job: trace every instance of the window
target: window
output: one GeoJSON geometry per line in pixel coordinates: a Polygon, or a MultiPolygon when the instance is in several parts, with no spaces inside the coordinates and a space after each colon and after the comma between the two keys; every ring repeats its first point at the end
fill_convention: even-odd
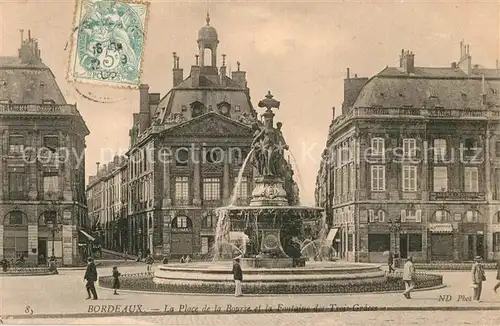
{"type": "Polygon", "coordinates": [[[354,163],[351,163],[350,166],[350,190],[352,191],[356,190],[356,180],[355,167],[354,163]]]}
{"type": "Polygon", "coordinates": [[[50,224],[55,225],[57,222],[57,215],[56,211],[45,211],[43,214],[42,221],[42,225],[45,225],[50,224]]]}
{"type": "Polygon", "coordinates": [[[408,251],[411,252],[418,252],[422,251],[422,235],[420,234],[408,234],[408,251]]]}
{"type": "Polygon", "coordinates": [[[175,198],[176,204],[188,204],[189,198],[189,190],[188,177],[176,177],[175,180],[175,198]]]}
{"type": "Polygon", "coordinates": [[[248,197],[248,178],[244,176],[243,178],[242,176],[241,182],[239,186],[236,190],[237,193],[236,196],[237,199],[247,199],[248,197]]]}
{"type": "Polygon", "coordinates": [[[48,136],[44,136],[43,139],[43,146],[47,148],[52,151],[54,151],[58,149],[59,147],[59,137],[54,135],[50,135],[48,136]]]}
{"type": "Polygon", "coordinates": [[[343,194],[347,194],[349,190],[349,181],[348,172],[348,168],[347,166],[343,166],[342,169],[342,182],[343,194]]]}
{"type": "Polygon", "coordinates": [[[495,212],[495,216],[494,223],[500,223],[500,212],[499,210],[496,214],[495,212]]]}
{"type": "Polygon", "coordinates": [[[403,166],[403,191],[408,192],[412,192],[417,191],[417,166],[403,166]]]}
{"type": "Polygon", "coordinates": [[[385,140],[382,138],[372,138],[371,143],[371,154],[374,155],[379,156],[383,156],[383,155],[385,151],[385,140]]]}
{"type": "Polygon", "coordinates": [[[434,166],[433,171],[433,186],[434,192],[444,192],[448,191],[448,184],[447,167],[441,166],[434,166]]]}
{"type": "Polygon", "coordinates": [[[184,216],[177,216],[172,222],[172,228],[184,229],[187,228],[192,228],[192,223],[191,221],[188,217],[184,216]]]}
{"type": "Polygon", "coordinates": [[[203,181],[203,199],[206,200],[219,200],[220,198],[220,179],[218,178],[204,178],[203,181]]]}
{"type": "Polygon", "coordinates": [[[475,211],[467,211],[466,214],[466,219],[468,223],[477,223],[479,220],[479,212],[474,210],[475,211]]]}
{"type": "Polygon", "coordinates": [[[25,221],[23,212],[21,211],[12,211],[9,213],[9,217],[8,221],[9,225],[21,225],[26,224],[24,223],[28,221],[25,221]]]}
{"type": "Polygon", "coordinates": [[[377,214],[378,220],[378,222],[384,222],[385,220],[385,212],[383,210],[379,210],[377,214]]]}
{"type": "Polygon", "coordinates": [[[464,172],[464,184],[465,188],[464,189],[465,192],[478,192],[478,168],[476,167],[465,167],[464,172]]]}
{"type": "Polygon", "coordinates": [[[381,165],[374,165],[372,166],[371,167],[371,190],[374,191],[385,191],[385,166],[381,165]]]}
{"type": "Polygon", "coordinates": [[[390,249],[390,235],[388,234],[368,234],[368,248],[369,252],[382,252],[389,251],[390,249]]]}
{"type": "Polygon", "coordinates": [[[177,148],[174,154],[175,156],[176,166],[186,166],[188,165],[189,157],[189,153],[188,149],[184,148],[177,148]]]}
{"type": "Polygon", "coordinates": [[[434,217],[435,222],[445,222],[449,221],[449,212],[448,212],[444,210],[439,210],[435,212],[434,217]]]}
{"type": "Polygon", "coordinates": [[[477,159],[479,154],[481,154],[481,149],[479,145],[479,141],[475,139],[471,138],[468,138],[464,140],[463,151],[464,149],[464,156],[473,160],[477,159]]]}
{"type": "Polygon", "coordinates": [[[187,112],[187,106],[186,105],[182,105],[181,108],[181,112],[187,112]]]}
{"type": "Polygon", "coordinates": [[[47,199],[53,199],[58,194],[59,190],[59,177],[57,174],[53,173],[44,173],[43,180],[43,185],[44,197],[47,199]]]}
{"type": "Polygon", "coordinates": [[[375,220],[374,214],[374,210],[370,210],[372,209],[368,210],[368,219],[370,223],[373,223],[375,220]]]}
{"type": "Polygon", "coordinates": [[[9,135],[9,153],[22,153],[24,149],[25,139],[24,135],[16,134],[11,134],[13,135],[9,135]]]}
{"type": "Polygon", "coordinates": [[[20,200],[24,199],[25,181],[25,175],[24,173],[14,172],[10,172],[9,175],[9,198],[12,200],[20,200]]]}
{"type": "Polygon", "coordinates": [[[500,141],[497,141],[495,145],[495,151],[496,157],[500,157],[500,141]]]}
{"type": "Polygon", "coordinates": [[[493,233],[493,251],[496,252],[500,252],[500,232],[497,232],[493,233]]]}
{"type": "Polygon", "coordinates": [[[202,221],[202,228],[216,228],[217,223],[217,219],[218,220],[216,215],[208,214],[202,221]]]}
{"type": "Polygon", "coordinates": [[[404,157],[412,157],[416,156],[416,139],[415,139],[409,138],[411,139],[403,139],[403,153],[404,157]]]}
{"type": "Polygon", "coordinates": [[[435,139],[434,142],[433,147],[434,157],[434,161],[438,161],[443,160],[446,158],[447,151],[447,147],[446,140],[444,139],[435,139]]]}
{"type": "Polygon", "coordinates": [[[219,148],[213,148],[215,149],[208,150],[206,153],[205,158],[207,163],[212,164],[222,163],[223,159],[223,151],[219,148]]]}

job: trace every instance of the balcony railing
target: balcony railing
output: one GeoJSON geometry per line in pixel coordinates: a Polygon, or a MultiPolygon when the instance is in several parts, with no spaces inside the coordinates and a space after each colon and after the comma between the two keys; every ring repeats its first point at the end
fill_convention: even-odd
{"type": "Polygon", "coordinates": [[[462,192],[452,191],[450,192],[430,192],[429,197],[430,200],[455,200],[476,201],[484,201],[485,199],[485,193],[483,192],[462,192]]]}
{"type": "Polygon", "coordinates": [[[365,107],[363,108],[353,108],[345,114],[338,117],[334,120],[330,127],[330,132],[332,132],[347,121],[356,117],[378,117],[382,116],[401,117],[414,117],[442,119],[477,119],[481,120],[496,119],[500,119],[500,112],[484,109],[469,109],[465,108],[459,109],[447,109],[439,107],[431,108],[418,108],[406,107],[394,108],[372,107],[365,107]]]}
{"type": "Polygon", "coordinates": [[[24,114],[35,113],[47,115],[53,114],[57,115],[64,114],[77,114],[76,106],[69,104],[0,104],[0,114],[24,114]]]}

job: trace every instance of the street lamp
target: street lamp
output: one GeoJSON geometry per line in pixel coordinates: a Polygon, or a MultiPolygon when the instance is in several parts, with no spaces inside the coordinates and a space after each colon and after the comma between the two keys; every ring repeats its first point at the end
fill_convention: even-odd
{"type": "Polygon", "coordinates": [[[52,239],[52,256],[54,259],[55,255],[55,235],[57,231],[61,228],[61,224],[59,223],[55,223],[52,221],[48,221],[47,224],[47,228],[51,231],[52,239]]]}
{"type": "Polygon", "coordinates": [[[392,235],[393,233],[394,237],[394,242],[395,258],[400,258],[399,248],[397,248],[397,240],[396,238],[399,233],[401,229],[401,219],[399,218],[397,219],[389,219],[389,228],[392,235]]]}

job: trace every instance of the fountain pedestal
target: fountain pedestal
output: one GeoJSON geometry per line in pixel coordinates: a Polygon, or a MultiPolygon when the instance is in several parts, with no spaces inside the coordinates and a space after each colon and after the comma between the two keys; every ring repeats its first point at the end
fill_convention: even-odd
{"type": "Polygon", "coordinates": [[[255,258],[242,258],[241,261],[242,266],[256,268],[290,268],[294,266],[293,258],[290,258],[284,251],[280,239],[280,229],[266,229],[262,231],[262,236],[260,252],[255,258]]]}
{"type": "Polygon", "coordinates": [[[284,188],[284,180],[276,176],[256,176],[254,182],[254,189],[252,193],[252,198],[249,206],[284,206],[288,205],[287,194],[284,188]]]}

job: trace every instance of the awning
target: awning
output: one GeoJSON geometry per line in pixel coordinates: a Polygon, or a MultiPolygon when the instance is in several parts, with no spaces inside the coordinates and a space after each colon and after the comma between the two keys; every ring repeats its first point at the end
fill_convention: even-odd
{"type": "Polygon", "coordinates": [[[335,237],[337,233],[339,228],[331,228],[326,238],[326,241],[331,242],[332,242],[335,237]]]}
{"type": "Polygon", "coordinates": [[[451,233],[453,232],[453,228],[451,224],[449,223],[443,223],[435,224],[437,223],[433,224],[429,224],[429,231],[432,233],[451,233]]]}
{"type": "Polygon", "coordinates": [[[249,237],[243,232],[238,232],[232,231],[234,232],[230,232],[229,236],[231,241],[240,240],[249,237]]]}
{"type": "Polygon", "coordinates": [[[93,241],[95,241],[95,238],[90,235],[84,231],[83,230],[79,230],[80,232],[90,240],[93,241]]]}

